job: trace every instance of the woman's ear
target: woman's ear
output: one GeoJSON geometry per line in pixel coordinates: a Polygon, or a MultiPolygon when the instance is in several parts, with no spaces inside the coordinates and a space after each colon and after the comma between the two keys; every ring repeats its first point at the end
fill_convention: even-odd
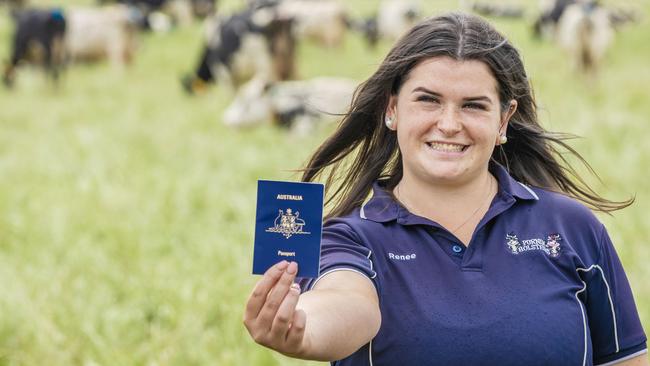
{"type": "Polygon", "coordinates": [[[391,95],[385,111],[385,123],[388,128],[392,130],[396,130],[397,124],[396,107],[397,99],[397,95],[391,95]]]}
{"type": "Polygon", "coordinates": [[[499,130],[499,135],[501,136],[505,136],[506,134],[508,123],[509,121],[516,111],[518,105],[516,100],[512,99],[508,104],[508,106],[506,110],[502,111],[501,116],[501,118],[499,130]]]}

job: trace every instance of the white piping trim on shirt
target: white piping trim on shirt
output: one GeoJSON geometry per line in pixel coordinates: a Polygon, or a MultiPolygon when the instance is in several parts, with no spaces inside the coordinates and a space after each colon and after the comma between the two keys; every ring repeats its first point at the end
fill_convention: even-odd
{"type": "Polygon", "coordinates": [[[360,217],[363,219],[367,219],[367,216],[366,218],[364,209],[365,205],[362,205],[360,211],[360,217]]]}
{"type": "Polygon", "coordinates": [[[358,273],[364,277],[370,279],[366,274],[358,270],[350,268],[335,268],[333,269],[328,271],[320,275],[311,285],[308,289],[310,290],[314,288],[314,287],[322,278],[331,273],[339,271],[349,271],[358,273]]]}
{"type": "Polygon", "coordinates": [[[367,257],[370,263],[370,269],[374,274],[369,278],[374,279],[377,275],[377,274],[374,270],[374,268],[372,260],[370,258],[372,254],[372,252],[370,249],[367,257]]]}
{"type": "Polygon", "coordinates": [[[614,310],[614,306],[611,295],[611,291],[608,283],[605,277],[603,269],[598,265],[594,264],[588,268],[577,268],[576,271],[581,271],[588,272],[592,270],[593,268],[597,268],[602,277],[607,289],[608,299],[610,304],[610,308],[612,313],[615,342],[616,350],[617,354],[620,350],[617,331],[617,326],[616,315],[614,310]]]}
{"type": "Polygon", "coordinates": [[[645,349],[637,352],[621,358],[616,360],[611,361],[607,363],[596,365],[599,366],[609,366],[614,365],[619,363],[636,357],[644,354],[648,352],[647,348],[645,349]]]}
{"type": "Polygon", "coordinates": [[[539,198],[535,192],[527,186],[520,182],[516,182],[518,183],[523,187],[531,194],[532,194],[535,200],[539,200],[539,198]]]}
{"type": "Polygon", "coordinates": [[[372,351],[372,339],[369,344],[369,365],[372,366],[373,366],[372,351]]]}
{"type": "Polygon", "coordinates": [[[584,350],[583,361],[582,366],[586,366],[587,348],[588,348],[587,341],[587,326],[585,313],[582,302],[578,299],[578,294],[585,291],[587,287],[587,284],[583,281],[581,281],[584,285],[582,289],[576,291],[575,296],[576,299],[580,307],[580,308],[582,315],[583,322],[584,336],[584,350]]]}

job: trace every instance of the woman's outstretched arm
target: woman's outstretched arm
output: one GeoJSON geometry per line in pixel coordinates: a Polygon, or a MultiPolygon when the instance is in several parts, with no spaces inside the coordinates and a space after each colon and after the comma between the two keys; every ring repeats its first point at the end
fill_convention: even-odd
{"type": "Polygon", "coordinates": [[[255,342],[292,357],[323,361],[330,361],[345,358],[370,341],[378,332],[381,321],[377,292],[371,281],[367,277],[352,271],[335,271],[321,278],[312,290],[301,295],[298,286],[293,283],[297,272],[297,263],[280,262],[269,269],[256,285],[247,303],[244,318],[244,323],[255,342]]]}

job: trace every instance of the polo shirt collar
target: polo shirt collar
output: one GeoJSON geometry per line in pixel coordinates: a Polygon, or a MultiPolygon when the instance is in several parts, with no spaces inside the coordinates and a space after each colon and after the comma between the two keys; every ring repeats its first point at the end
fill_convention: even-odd
{"type": "Polygon", "coordinates": [[[360,212],[361,218],[370,220],[381,223],[391,221],[397,218],[401,207],[394,199],[391,194],[384,185],[386,181],[376,181],[373,185],[373,197],[361,207],[360,212]]]}
{"type": "MultiPolygon", "coordinates": [[[[394,199],[392,195],[385,187],[385,181],[376,181],[373,185],[373,197],[361,207],[360,212],[361,218],[382,223],[397,220],[403,223],[420,223],[418,219],[414,221],[414,217],[406,220],[407,216],[414,216],[399,204],[394,199]]],[[[499,191],[495,200],[507,201],[513,198],[521,200],[539,200],[538,196],[532,189],[517,181],[509,175],[505,168],[497,163],[491,162],[489,167],[490,171],[498,181],[499,187],[499,191]]],[[[424,218],[420,218],[428,222],[421,223],[432,223],[424,218]]]]}
{"type": "Polygon", "coordinates": [[[499,184],[499,192],[515,198],[523,200],[539,200],[539,198],[535,192],[527,186],[511,177],[504,167],[495,162],[491,162],[489,169],[491,173],[495,176],[499,184]]]}

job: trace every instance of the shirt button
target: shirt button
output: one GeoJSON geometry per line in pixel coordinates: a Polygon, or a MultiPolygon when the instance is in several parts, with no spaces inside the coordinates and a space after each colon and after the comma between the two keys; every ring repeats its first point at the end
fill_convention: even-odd
{"type": "Polygon", "coordinates": [[[459,253],[463,250],[462,249],[459,245],[454,245],[452,248],[453,252],[458,253],[459,253]]]}

